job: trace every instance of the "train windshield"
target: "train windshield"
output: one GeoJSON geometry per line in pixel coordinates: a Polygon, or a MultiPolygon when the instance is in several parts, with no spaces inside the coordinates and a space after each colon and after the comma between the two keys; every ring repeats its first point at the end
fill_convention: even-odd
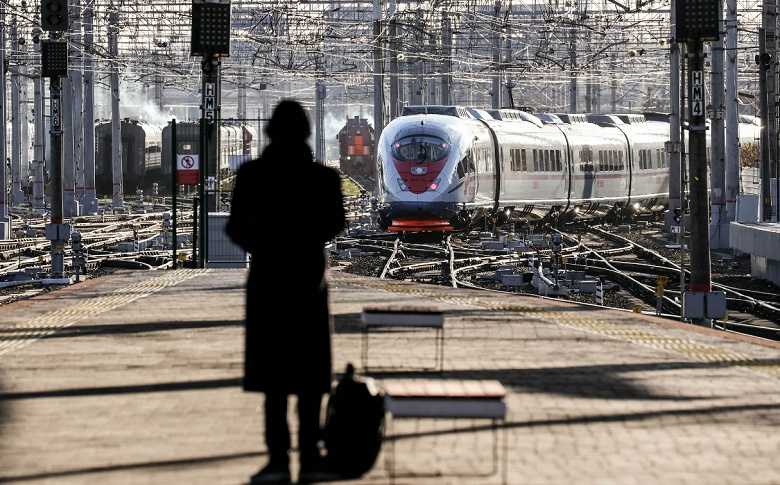
{"type": "Polygon", "coordinates": [[[443,159],[449,154],[450,148],[450,144],[437,137],[427,136],[415,136],[413,137],[406,137],[396,141],[393,145],[392,152],[393,157],[401,161],[413,162],[434,161],[443,159]]]}

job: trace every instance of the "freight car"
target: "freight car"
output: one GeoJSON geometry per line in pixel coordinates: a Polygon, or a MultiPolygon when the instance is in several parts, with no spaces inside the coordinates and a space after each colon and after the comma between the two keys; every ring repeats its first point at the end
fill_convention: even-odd
{"type": "MultiPolygon", "coordinates": [[[[236,123],[237,124],[220,123],[220,144],[217,164],[220,181],[232,176],[241,164],[250,159],[258,156],[258,138],[256,128],[248,124],[236,123]]],[[[200,148],[200,124],[196,122],[176,122],[176,155],[198,155],[200,148]]],[[[162,142],[165,149],[162,155],[162,162],[169,175],[173,163],[171,150],[173,135],[173,125],[169,124],[162,129],[162,142]]]]}
{"type": "Polygon", "coordinates": [[[95,126],[95,189],[98,197],[111,197],[118,192],[132,193],[140,189],[146,193],[151,191],[153,182],[158,182],[160,191],[167,186],[170,192],[170,175],[165,179],[161,163],[162,145],[162,126],[135,120],[125,119],[120,121],[122,175],[121,184],[114,181],[112,161],[113,159],[111,121],[99,120],[95,126]]]}
{"type": "Polygon", "coordinates": [[[337,136],[339,144],[339,168],[345,175],[354,176],[373,177],[375,172],[374,141],[375,132],[373,127],[369,125],[367,119],[357,116],[348,120],[337,136]]]}
{"type": "MultiPolygon", "coordinates": [[[[172,154],[172,124],[158,125],[135,120],[123,119],[120,126],[122,143],[121,153],[122,171],[121,190],[126,194],[132,194],[139,189],[145,194],[151,194],[155,187],[160,195],[171,195],[172,172],[174,165],[172,154]]],[[[252,125],[223,123],[220,127],[220,145],[218,161],[220,181],[229,178],[244,161],[257,156],[258,152],[257,130],[252,125]]],[[[113,181],[111,121],[97,121],[95,130],[96,146],[95,162],[96,182],[96,192],[99,197],[109,197],[119,190],[119,184],[113,181]]],[[[177,153],[181,155],[198,154],[200,145],[200,126],[198,122],[181,122],[176,124],[177,153]]]]}

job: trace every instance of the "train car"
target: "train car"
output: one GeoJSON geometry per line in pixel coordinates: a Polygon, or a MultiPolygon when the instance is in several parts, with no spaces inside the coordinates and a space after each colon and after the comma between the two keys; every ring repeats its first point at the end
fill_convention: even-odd
{"type": "MultiPolygon", "coordinates": [[[[166,195],[171,193],[173,163],[171,147],[172,143],[172,124],[157,125],[135,120],[125,119],[120,122],[121,137],[122,191],[126,194],[132,194],[139,189],[145,194],[151,194],[156,189],[158,194],[166,195]]],[[[242,163],[258,155],[257,130],[249,124],[220,124],[219,173],[221,179],[230,177],[242,163]]],[[[118,188],[114,186],[112,161],[113,157],[111,129],[112,125],[111,121],[100,120],[95,124],[95,162],[96,192],[99,197],[112,197],[118,188]]],[[[182,155],[199,153],[200,131],[198,122],[177,122],[177,153],[182,155]]]]}
{"type": "MultiPolygon", "coordinates": [[[[122,181],[122,191],[126,193],[132,193],[139,189],[150,194],[154,182],[161,183],[158,189],[162,191],[165,186],[170,187],[170,182],[166,182],[162,176],[163,168],[161,164],[162,146],[162,126],[136,120],[124,119],[120,121],[121,143],[122,181]]],[[[111,121],[102,120],[95,123],[95,189],[98,197],[111,197],[117,192],[119,187],[114,184],[112,160],[113,160],[111,121]]]]}
{"type": "MultiPolygon", "coordinates": [[[[242,163],[258,156],[258,143],[257,130],[250,125],[244,124],[220,123],[220,142],[217,165],[220,180],[231,177],[242,163]]],[[[176,154],[181,155],[198,155],[200,150],[200,122],[176,122],[176,154]]],[[[162,129],[162,141],[164,148],[161,162],[170,179],[170,171],[173,166],[172,151],[173,125],[169,124],[162,129]]]]}
{"type": "Polygon", "coordinates": [[[375,132],[373,127],[369,125],[367,119],[356,116],[348,120],[336,136],[339,143],[339,167],[342,173],[351,176],[358,176],[373,177],[375,172],[375,161],[374,152],[375,132]]]}
{"type": "Polygon", "coordinates": [[[668,205],[669,159],[665,146],[669,138],[669,123],[648,120],[641,115],[598,117],[562,114],[537,114],[516,110],[483,110],[454,106],[405,107],[402,115],[384,127],[379,143],[377,173],[379,221],[380,227],[393,231],[445,231],[467,229],[488,216],[502,224],[509,221],[532,218],[566,221],[585,214],[598,214],[613,218],[628,217],[641,210],[659,212],[668,205]]]}

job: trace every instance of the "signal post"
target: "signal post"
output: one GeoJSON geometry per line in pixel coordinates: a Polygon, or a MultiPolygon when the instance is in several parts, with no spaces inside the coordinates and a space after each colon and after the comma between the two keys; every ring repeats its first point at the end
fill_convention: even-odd
{"type": "MultiPolygon", "coordinates": [[[[709,235],[709,203],[706,135],[706,107],[704,87],[704,53],[703,42],[718,40],[720,36],[722,0],[676,0],[675,9],[677,23],[676,30],[676,42],[687,42],[688,83],[688,110],[689,200],[690,214],[683,218],[683,227],[688,227],[690,231],[690,291],[684,291],[682,317],[691,319],[693,323],[711,325],[712,319],[725,318],[726,308],[725,292],[711,292],[711,269],[709,235]]],[[[686,288],[681,285],[681,292],[686,288]]]]}
{"type": "Polygon", "coordinates": [[[219,176],[219,127],[221,95],[221,57],[229,57],[231,6],[229,0],[194,0],[192,7],[191,56],[202,56],[202,104],[200,156],[201,169],[200,173],[199,196],[201,207],[199,224],[201,228],[199,240],[194,243],[200,247],[200,257],[197,266],[203,268],[207,256],[204,242],[207,238],[207,223],[209,210],[217,207],[219,176]]]}
{"type": "Polygon", "coordinates": [[[62,155],[63,151],[63,114],[61,77],[68,77],[68,43],[60,38],[68,27],[68,0],[43,0],[41,7],[41,26],[43,31],[49,32],[49,40],[41,40],[41,76],[50,78],[50,111],[51,195],[51,222],[45,226],[45,237],[51,241],[51,279],[70,281],[64,277],[64,246],[70,238],[71,227],[63,221],[62,155]]]}

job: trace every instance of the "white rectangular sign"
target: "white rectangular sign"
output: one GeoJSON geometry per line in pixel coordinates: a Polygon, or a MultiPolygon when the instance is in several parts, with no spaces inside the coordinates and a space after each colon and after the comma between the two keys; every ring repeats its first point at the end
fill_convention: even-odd
{"type": "Polygon", "coordinates": [[[177,170],[199,170],[199,155],[177,155],[177,170]]]}

